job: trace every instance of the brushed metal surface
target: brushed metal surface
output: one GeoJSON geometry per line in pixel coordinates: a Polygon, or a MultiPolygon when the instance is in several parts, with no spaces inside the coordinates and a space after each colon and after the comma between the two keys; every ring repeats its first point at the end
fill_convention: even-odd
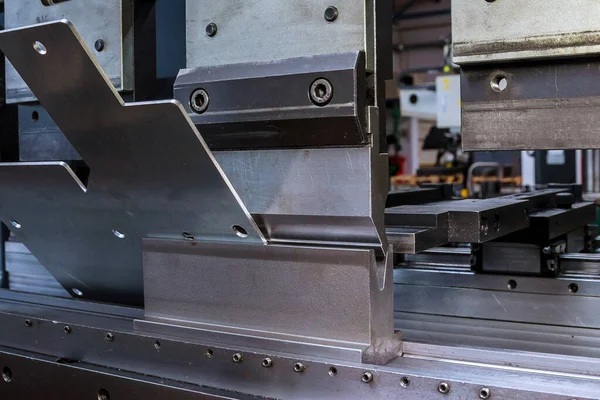
{"type": "Polygon", "coordinates": [[[21,168],[18,185],[23,187],[18,200],[8,195],[1,200],[2,217],[9,226],[11,220],[19,221],[24,228],[15,232],[49,270],[72,285],[75,280],[79,285],[64,287],[83,291],[85,298],[141,304],[141,237],[181,238],[184,232],[198,240],[263,243],[262,235],[181,105],[175,101],[125,104],[69,22],[64,20],[0,33],[0,48],[18,70],[91,171],[87,182],[75,182],[73,174],[64,164],[50,164],[52,171],[47,173],[49,164],[9,165],[1,166],[3,188],[15,185],[15,172],[21,168]],[[60,176],[62,188],[69,188],[68,193],[49,186],[48,173],[60,176]],[[117,281],[103,270],[107,267],[120,270],[117,281]],[[243,227],[248,235],[235,235],[235,225],[243,227]],[[42,43],[45,50],[42,55],[34,46],[36,42],[42,43]],[[43,217],[44,213],[56,213],[55,218],[43,217]],[[125,238],[119,239],[113,229],[123,234],[125,238]],[[64,251],[57,251],[56,245],[65,247],[64,251]],[[75,238],[79,246],[72,245],[75,238]]]}
{"type": "MultiPolygon", "coordinates": [[[[393,338],[392,269],[390,251],[388,261],[376,262],[374,250],[247,245],[216,244],[146,239],[144,243],[144,290],[146,319],[189,324],[202,329],[219,330],[246,336],[259,336],[274,339],[352,347],[360,345],[366,354],[369,348],[380,356],[389,351],[399,352],[399,348],[387,350],[383,344],[393,338]]],[[[368,353],[364,359],[375,360],[368,353]]]]}
{"type": "MultiPolygon", "coordinates": [[[[46,7],[41,0],[6,0],[4,7],[5,11],[5,28],[10,29],[60,20],[66,18],[73,22],[78,27],[82,40],[90,49],[94,49],[95,40],[102,39],[105,44],[104,49],[100,52],[92,50],[99,64],[117,90],[124,91],[133,89],[133,2],[129,0],[76,0],[57,3],[46,7]]],[[[7,103],[33,101],[37,99],[11,64],[7,62],[6,71],[7,103]]]]}
{"type": "Polygon", "coordinates": [[[539,2],[527,0],[493,1],[452,0],[452,29],[454,61],[459,64],[485,62],[496,62],[537,58],[580,56],[600,53],[600,33],[596,18],[600,11],[600,4],[594,0],[550,0],[539,2]]]}
{"type": "MultiPolygon", "coordinates": [[[[209,0],[186,0],[187,58],[188,68],[248,62],[268,62],[275,59],[361,51],[372,53],[374,42],[373,18],[368,13],[375,12],[364,1],[358,0],[342,0],[335,3],[340,15],[334,22],[327,22],[324,18],[325,9],[331,5],[329,0],[311,0],[300,3],[275,0],[241,2],[234,0],[213,1],[209,0]],[[219,29],[214,38],[207,35],[205,30],[208,23],[215,23],[219,29]],[[371,24],[367,28],[367,21],[371,24]]],[[[374,54],[369,54],[368,59],[374,60],[374,54]]]]}

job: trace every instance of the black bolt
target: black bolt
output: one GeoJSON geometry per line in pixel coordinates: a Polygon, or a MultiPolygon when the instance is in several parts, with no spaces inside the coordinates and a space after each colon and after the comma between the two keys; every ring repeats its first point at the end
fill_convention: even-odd
{"type": "Polygon", "coordinates": [[[333,22],[334,21],[338,18],[339,12],[337,8],[333,6],[329,6],[325,11],[324,16],[325,20],[329,22],[333,22]]]}
{"type": "Polygon", "coordinates": [[[108,341],[113,341],[114,339],[114,334],[109,332],[110,333],[106,333],[105,338],[108,341]]]}
{"type": "Polygon", "coordinates": [[[105,47],[105,41],[104,43],[103,39],[99,39],[94,43],[94,47],[97,52],[101,52],[103,51],[105,47]]]}
{"type": "Polygon", "coordinates": [[[212,37],[214,37],[217,33],[218,29],[216,24],[214,23],[209,23],[206,27],[206,32],[207,36],[212,37]]]}

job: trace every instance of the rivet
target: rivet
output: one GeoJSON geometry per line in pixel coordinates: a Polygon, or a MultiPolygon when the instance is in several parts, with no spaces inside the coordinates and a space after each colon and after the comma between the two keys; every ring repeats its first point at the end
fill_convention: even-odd
{"type": "Polygon", "coordinates": [[[94,47],[97,52],[101,52],[103,51],[105,47],[105,41],[104,43],[103,39],[97,39],[94,44],[94,47]]]}
{"type": "Polygon", "coordinates": [[[206,35],[210,37],[214,37],[217,33],[218,32],[218,28],[216,24],[211,22],[206,27],[206,35]]]}

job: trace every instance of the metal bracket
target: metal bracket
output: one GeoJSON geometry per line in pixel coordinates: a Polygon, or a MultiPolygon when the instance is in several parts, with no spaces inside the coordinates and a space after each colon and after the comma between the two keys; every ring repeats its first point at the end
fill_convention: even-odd
{"type": "Polygon", "coordinates": [[[171,101],[125,104],[70,22],[63,20],[55,22],[0,32],[0,49],[8,58],[90,169],[89,178],[85,187],[65,163],[0,164],[0,186],[5,189],[0,204],[0,215],[25,244],[70,292],[88,299],[136,304],[142,304],[141,238],[148,237],[208,241],[213,240],[262,244],[265,239],[179,102],[171,101]]]}

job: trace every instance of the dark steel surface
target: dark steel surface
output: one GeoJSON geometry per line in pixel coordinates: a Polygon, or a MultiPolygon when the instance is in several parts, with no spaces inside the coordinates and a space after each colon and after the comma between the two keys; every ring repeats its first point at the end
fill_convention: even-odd
{"type": "Polygon", "coordinates": [[[181,383],[154,377],[129,373],[67,360],[63,360],[7,349],[0,348],[0,366],[2,366],[3,379],[0,383],[0,396],[4,399],[71,399],[75,400],[90,399],[106,400],[115,399],[141,400],[154,399],[257,399],[258,397],[235,392],[181,383]]]}
{"type": "Polygon", "coordinates": [[[72,171],[64,164],[3,165],[0,169],[2,186],[10,188],[0,205],[5,224],[15,219],[23,228],[13,230],[48,269],[71,293],[82,292],[82,298],[134,304],[142,304],[141,237],[181,238],[185,233],[199,240],[217,240],[262,243],[262,236],[225,176],[179,103],[172,101],[125,105],[67,20],[0,33],[0,47],[7,56],[91,170],[88,182],[77,182],[72,171]],[[239,237],[232,229],[237,224],[247,231],[247,237],[239,237]],[[42,41],[47,53],[41,55],[32,44],[42,41]]]}
{"type": "Polygon", "coordinates": [[[595,83],[600,76],[597,58],[572,59],[561,59],[532,63],[476,65],[464,66],[462,70],[461,94],[463,111],[462,116],[463,149],[468,150],[529,150],[598,148],[600,144],[600,118],[596,111],[600,103],[600,91],[595,83]],[[498,76],[507,78],[507,88],[499,92],[492,89],[490,82],[498,76]]]}
{"type": "MultiPolygon", "coordinates": [[[[401,357],[385,367],[282,354],[278,352],[263,352],[242,347],[224,348],[213,343],[196,343],[162,335],[152,335],[131,331],[132,320],[121,319],[94,313],[27,305],[15,306],[2,301],[0,345],[20,348],[18,357],[25,356],[24,362],[31,362],[41,359],[61,374],[66,369],[66,375],[55,375],[51,372],[27,375],[27,383],[22,381],[23,371],[37,371],[35,364],[20,364],[20,359],[6,357],[4,353],[16,351],[3,350],[0,355],[0,367],[14,367],[11,371],[14,379],[8,383],[0,380],[0,394],[12,396],[19,389],[25,394],[38,394],[37,387],[44,388],[47,397],[55,387],[69,383],[78,398],[96,398],[99,388],[119,394],[119,398],[133,398],[125,390],[135,393],[136,388],[148,398],[158,396],[166,386],[173,386],[167,394],[169,399],[176,398],[174,390],[182,388],[214,395],[223,393],[213,391],[206,386],[222,388],[237,399],[239,392],[279,398],[379,398],[403,396],[408,399],[434,398],[440,395],[436,389],[442,380],[450,383],[452,395],[464,398],[476,398],[482,386],[490,388],[494,396],[501,398],[553,399],[594,398],[599,389],[597,381],[582,375],[548,375],[540,373],[464,363],[447,363],[444,359],[401,357]],[[148,397],[144,386],[156,382],[148,376],[160,377],[163,387],[154,387],[156,395],[148,397]],[[360,378],[365,371],[372,372],[374,379],[368,385],[360,378]],[[307,368],[301,373],[294,372],[293,365],[301,361],[307,368]],[[94,370],[94,377],[83,377],[77,369],[94,370]],[[271,358],[272,366],[268,369],[261,365],[265,357],[271,358]],[[410,378],[410,386],[404,387],[399,383],[402,377],[410,378]],[[242,362],[234,363],[231,357],[237,353],[242,354],[242,362]],[[107,331],[113,333],[114,338],[111,342],[105,339],[107,331]],[[334,377],[329,374],[331,366],[337,368],[334,377]],[[126,388],[116,383],[114,379],[122,379],[126,388]],[[64,325],[71,326],[71,333],[65,333],[64,325]],[[195,386],[177,384],[172,381],[185,382],[195,386]],[[30,351],[39,355],[24,354],[20,351],[30,351]],[[112,369],[89,367],[93,364],[112,369]],[[130,377],[136,379],[134,385],[129,384],[130,377]],[[24,324],[28,318],[32,321],[31,326],[24,324]],[[25,383],[31,387],[21,388],[25,383]]],[[[458,352],[456,356],[469,357],[468,353],[458,352]]],[[[550,370],[565,368],[549,364],[550,370]]]]}
{"type": "Polygon", "coordinates": [[[418,188],[396,191],[388,193],[386,204],[386,208],[395,207],[403,205],[414,205],[445,200],[450,200],[453,195],[453,185],[449,184],[433,185],[423,185],[418,188]]]}
{"type": "Polygon", "coordinates": [[[203,67],[181,71],[174,86],[174,95],[184,106],[212,150],[302,147],[312,146],[357,145],[368,143],[365,114],[367,92],[365,70],[365,57],[363,52],[341,54],[332,54],[265,62],[203,67]],[[309,95],[309,88],[319,79],[327,79],[331,84],[333,93],[330,101],[321,106],[313,104],[309,95]],[[210,95],[210,103],[206,111],[201,114],[194,113],[190,105],[190,97],[196,89],[204,89],[210,95]]]}
{"type": "Polygon", "coordinates": [[[527,227],[529,223],[529,205],[527,201],[503,198],[494,198],[496,199],[447,201],[417,205],[411,205],[394,207],[386,209],[386,226],[420,227],[437,226],[433,218],[439,214],[447,214],[448,223],[447,234],[447,241],[459,243],[480,243],[495,239],[527,227]]]}

